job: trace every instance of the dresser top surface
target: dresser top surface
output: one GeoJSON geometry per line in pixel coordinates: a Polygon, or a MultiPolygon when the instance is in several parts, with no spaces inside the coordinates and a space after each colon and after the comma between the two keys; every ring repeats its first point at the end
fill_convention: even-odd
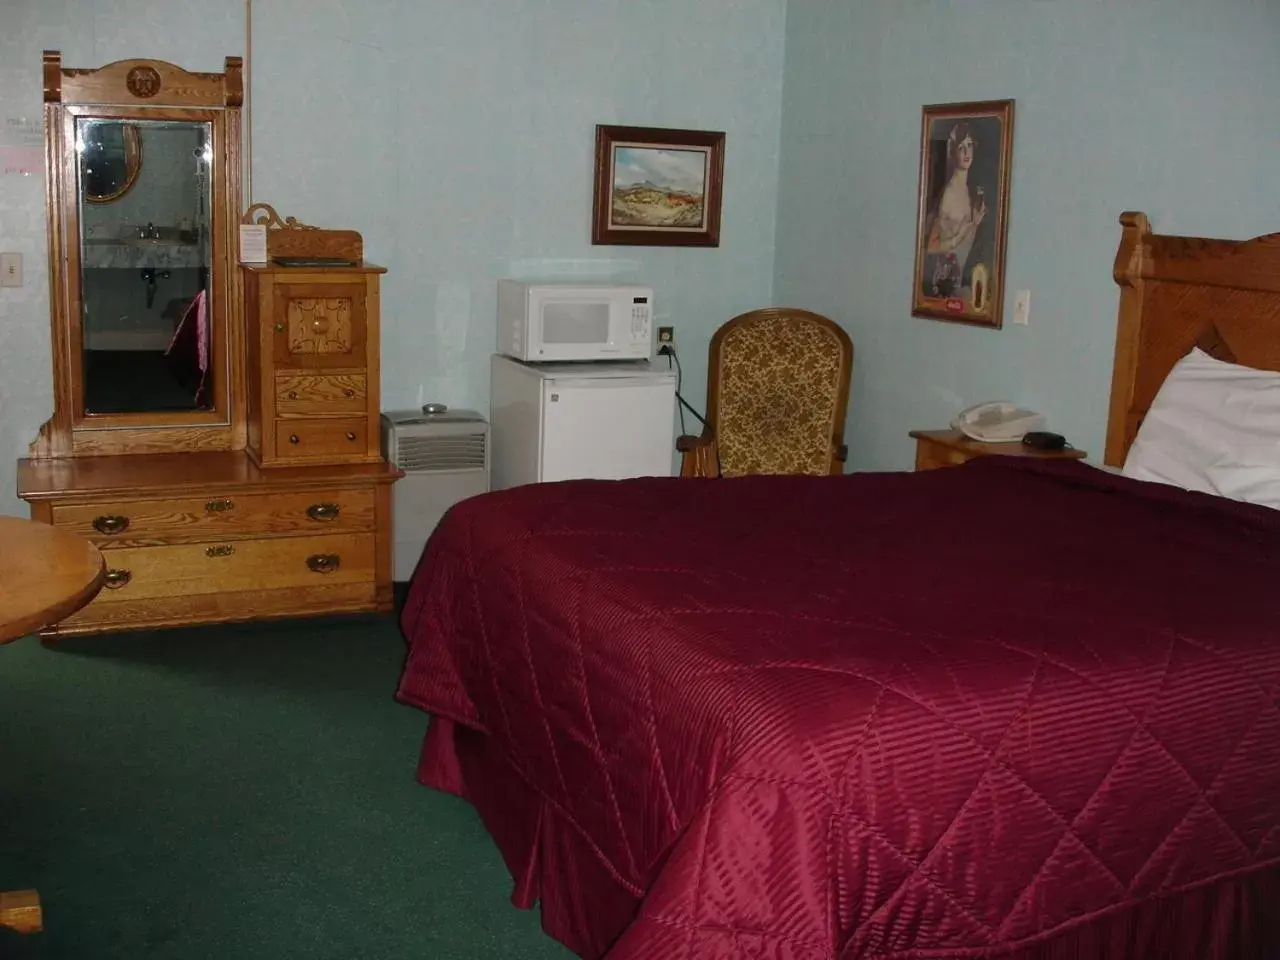
{"type": "Polygon", "coordinates": [[[243,263],[239,265],[249,274],[281,274],[302,277],[312,274],[367,274],[371,273],[382,274],[387,272],[387,268],[367,261],[352,265],[320,265],[304,266],[284,265],[273,262],[255,263],[243,263]]]}
{"type": "Polygon", "coordinates": [[[79,495],[181,496],[190,491],[249,489],[294,489],[356,483],[392,483],[403,474],[389,463],[260,468],[242,451],[102,456],[18,461],[17,492],[25,501],[63,499],[79,495]]]}

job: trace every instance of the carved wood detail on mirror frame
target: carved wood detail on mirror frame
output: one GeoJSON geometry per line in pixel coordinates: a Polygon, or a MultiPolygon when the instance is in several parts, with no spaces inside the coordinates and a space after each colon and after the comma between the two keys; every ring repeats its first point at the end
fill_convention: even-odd
{"type": "Polygon", "coordinates": [[[242,60],[227,56],[223,73],[196,73],[160,60],[125,59],[96,69],[65,68],[57,51],[46,51],[43,58],[46,144],[47,216],[55,410],[29,448],[33,458],[130,453],[233,450],[244,447],[244,377],[238,319],[239,279],[236,261],[240,201],[242,60]]]}

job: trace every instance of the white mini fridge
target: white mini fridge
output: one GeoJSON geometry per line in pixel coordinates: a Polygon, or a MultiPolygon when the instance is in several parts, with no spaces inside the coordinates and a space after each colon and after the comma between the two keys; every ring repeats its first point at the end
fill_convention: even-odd
{"type": "Polygon", "coordinates": [[[580,479],[621,479],[643,476],[672,476],[674,463],[676,374],[649,361],[562,363],[527,363],[496,354],[491,359],[491,488],[497,490],[530,483],[580,479]]]}

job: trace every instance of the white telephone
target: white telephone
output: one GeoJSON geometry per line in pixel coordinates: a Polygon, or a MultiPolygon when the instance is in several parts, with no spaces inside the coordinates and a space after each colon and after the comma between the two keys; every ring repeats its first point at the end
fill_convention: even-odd
{"type": "Polygon", "coordinates": [[[1013,403],[1005,401],[993,401],[972,406],[959,413],[952,423],[952,427],[978,442],[1018,442],[1026,433],[1044,430],[1045,417],[1041,414],[1028,410],[1017,408],[1013,403]]]}

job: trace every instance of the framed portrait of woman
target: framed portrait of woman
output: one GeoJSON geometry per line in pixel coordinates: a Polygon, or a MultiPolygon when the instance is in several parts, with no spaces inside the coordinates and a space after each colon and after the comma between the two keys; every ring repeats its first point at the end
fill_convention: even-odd
{"type": "Polygon", "coordinates": [[[1002,324],[1007,222],[1010,190],[1014,110],[1013,99],[925,106],[922,113],[915,262],[913,276],[912,315],[997,328],[1002,324]]]}

